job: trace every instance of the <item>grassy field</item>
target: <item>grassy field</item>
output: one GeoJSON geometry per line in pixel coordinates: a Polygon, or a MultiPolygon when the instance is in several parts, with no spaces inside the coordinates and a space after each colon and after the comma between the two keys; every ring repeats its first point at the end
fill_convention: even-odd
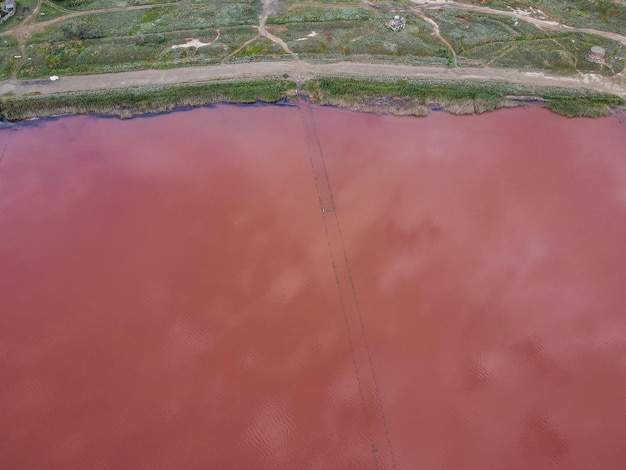
{"type": "MultiPolygon", "coordinates": [[[[65,9],[72,11],[80,11],[123,7],[145,5],[150,5],[172,3],[177,3],[181,0],[50,0],[55,4],[65,9]]],[[[233,3],[241,3],[241,0],[212,0],[211,4],[218,5],[233,3]]],[[[193,0],[192,3],[197,3],[199,0],[193,0]]]]}
{"type": "MultiPolygon", "coordinates": [[[[456,0],[461,2],[490,7],[495,9],[510,10],[516,8],[529,11],[531,7],[544,13],[547,18],[572,26],[615,32],[626,36],[626,5],[609,0],[487,0],[456,0]]],[[[541,12],[533,15],[541,19],[541,12]]]]}
{"type": "Polygon", "coordinates": [[[429,15],[439,23],[441,33],[452,45],[459,57],[467,59],[472,66],[477,62],[492,66],[535,69],[561,73],[592,72],[610,75],[621,72],[624,67],[624,59],[618,59],[626,54],[626,48],[618,42],[598,36],[581,33],[561,32],[545,32],[528,23],[505,17],[450,10],[429,11],[429,15]],[[599,64],[588,61],[585,57],[592,45],[600,45],[607,50],[607,64],[599,64]]]}
{"type": "MultiPolygon", "coordinates": [[[[347,5],[358,5],[361,3],[360,0],[311,0],[306,3],[313,4],[319,4],[320,6],[347,5]]],[[[300,0],[281,0],[280,3],[288,5],[300,4],[303,2],[300,0]]]]}
{"type": "MultiPolygon", "coordinates": [[[[460,66],[513,68],[567,74],[590,72],[610,76],[624,71],[626,47],[616,41],[589,34],[540,29],[527,22],[500,15],[469,12],[451,8],[415,10],[416,5],[408,0],[370,0],[376,8],[356,0],[280,0],[269,9],[266,27],[270,33],[284,40],[290,50],[304,60],[315,62],[347,61],[425,64],[447,67],[460,66]],[[384,26],[394,14],[389,8],[401,9],[407,26],[397,33],[384,26]],[[608,50],[604,64],[590,63],[585,56],[593,44],[608,50]],[[433,22],[438,26],[441,36],[436,35],[433,22]]],[[[293,60],[281,46],[258,34],[259,16],[262,10],[261,0],[46,0],[37,15],[30,20],[32,25],[48,26],[28,38],[24,45],[27,56],[16,73],[18,78],[27,79],[58,75],[87,74],[267,60],[293,60]],[[204,42],[203,47],[177,48],[191,38],[204,42]],[[60,21],[46,22],[67,14],[74,15],[60,21]]],[[[533,5],[545,12],[546,18],[560,11],[558,19],[593,18],[591,23],[580,20],[582,26],[601,24],[603,29],[614,29],[622,19],[623,6],[611,7],[604,0],[566,2],[467,0],[468,3],[502,9],[511,7],[528,8],[533,5]]],[[[18,14],[3,27],[11,29],[32,12],[37,0],[18,0],[18,14]]],[[[5,74],[15,65],[4,62],[0,69],[5,74]]],[[[3,54],[10,57],[8,45],[3,54]]]]}
{"type": "Polygon", "coordinates": [[[42,3],[39,10],[38,14],[34,17],[33,21],[38,22],[43,22],[66,15],[68,11],[62,8],[57,7],[47,3],[42,3]]]}
{"type": "Polygon", "coordinates": [[[408,23],[406,28],[396,33],[391,31],[383,25],[389,15],[368,10],[361,10],[362,19],[358,20],[336,19],[332,21],[293,21],[285,22],[268,26],[268,30],[284,40],[292,50],[307,60],[322,60],[332,57],[344,60],[382,60],[409,63],[432,63],[446,65],[445,48],[442,42],[432,35],[432,26],[412,13],[405,14],[408,23]]]}
{"type": "Polygon", "coordinates": [[[371,19],[373,15],[373,10],[361,7],[353,6],[316,7],[310,6],[300,6],[296,5],[284,10],[281,14],[267,18],[267,24],[304,23],[324,23],[338,21],[363,21],[371,19]]]}
{"type": "MultiPolygon", "coordinates": [[[[54,74],[65,75],[112,72],[193,65],[205,65],[218,63],[236,50],[247,40],[256,36],[257,32],[253,25],[257,24],[258,4],[243,2],[198,3],[181,5],[161,6],[145,9],[89,13],[57,23],[42,33],[34,35],[27,43],[30,59],[18,72],[18,78],[36,78],[54,74]],[[184,44],[187,38],[194,38],[210,45],[199,48],[187,48],[171,49],[175,45],[184,44]],[[220,35],[216,42],[218,28],[220,35]]],[[[256,52],[278,53],[272,44],[266,44],[256,52]]]]}
{"type": "Polygon", "coordinates": [[[21,54],[16,40],[10,37],[0,37],[0,81],[9,78],[14,66],[19,59],[15,59],[14,57],[21,54]]]}

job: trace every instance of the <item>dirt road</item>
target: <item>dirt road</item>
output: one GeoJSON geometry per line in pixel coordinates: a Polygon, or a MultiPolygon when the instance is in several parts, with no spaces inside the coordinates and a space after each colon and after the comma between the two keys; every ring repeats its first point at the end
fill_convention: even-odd
{"type": "Polygon", "coordinates": [[[75,91],[105,90],[103,89],[204,82],[222,80],[247,79],[288,74],[294,79],[306,80],[315,75],[324,76],[341,75],[379,77],[385,76],[463,80],[501,80],[516,83],[540,86],[558,86],[574,88],[587,88],[610,93],[626,98],[626,81],[623,75],[609,78],[593,74],[580,74],[573,76],[562,76],[539,72],[534,72],[510,69],[476,68],[445,68],[430,66],[421,66],[343,62],[328,64],[311,64],[300,60],[285,62],[264,62],[241,64],[227,64],[211,66],[178,68],[163,70],[150,70],[94,75],[73,76],[63,77],[54,83],[48,80],[8,80],[0,83],[0,96],[11,94],[18,96],[34,93],[46,94],[75,91]]]}

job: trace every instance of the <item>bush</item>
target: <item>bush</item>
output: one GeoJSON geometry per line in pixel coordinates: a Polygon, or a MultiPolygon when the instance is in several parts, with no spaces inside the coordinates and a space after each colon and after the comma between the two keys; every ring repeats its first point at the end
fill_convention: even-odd
{"type": "Polygon", "coordinates": [[[65,39],[78,39],[82,40],[87,39],[96,39],[102,37],[102,33],[98,28],[90,26],[87,22],[80,21],[75,23],[69,23],[63,24],[60,28],[61,33],[65,39]]]}

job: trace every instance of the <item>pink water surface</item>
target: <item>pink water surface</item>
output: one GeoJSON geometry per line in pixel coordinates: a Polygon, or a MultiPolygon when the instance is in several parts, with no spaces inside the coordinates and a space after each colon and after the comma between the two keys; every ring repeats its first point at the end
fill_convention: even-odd
{"type": "Polygon", "coordinates": [[[615,119],[565,119],[538,108],[502,111],[466,118],[437,112],[426,118],[382,117],[327,108],[309,107],[217,107],[125,121],[92,117],[62,118],[0,130],[0,297],[0,467],[8,469],[370,469],[621,469],[626,467],[626,128],[615,119]]]}

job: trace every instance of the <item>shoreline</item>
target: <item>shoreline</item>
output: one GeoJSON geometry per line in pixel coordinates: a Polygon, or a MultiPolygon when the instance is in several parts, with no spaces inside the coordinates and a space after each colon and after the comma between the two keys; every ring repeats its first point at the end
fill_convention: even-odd
{"type": "Polygon", "coordinates": [[[51,93],[47,94],[34,93],[25,95],[0,97],[0,122],[15,122],[71,115],[99,115],[124,119],[222,103],[239,104],[294,102],[302,95],[315,104],[331,106],[362,112],[397,115],[426,116],[429,112],[441,110],[455,114],[478,114],[502,108],[523,106],[532,103],[538,103],[556,113],[568,117],[599,117],[624,112],[625,100],[616,95],[585,88],[530,86],[503,81],[433,79],[423,78],[350,78],[319,76],[303,82],[293,80],[285,74],[261,79],[226,80],[210,82],[119,88],[103,90],[51,93]]]}

